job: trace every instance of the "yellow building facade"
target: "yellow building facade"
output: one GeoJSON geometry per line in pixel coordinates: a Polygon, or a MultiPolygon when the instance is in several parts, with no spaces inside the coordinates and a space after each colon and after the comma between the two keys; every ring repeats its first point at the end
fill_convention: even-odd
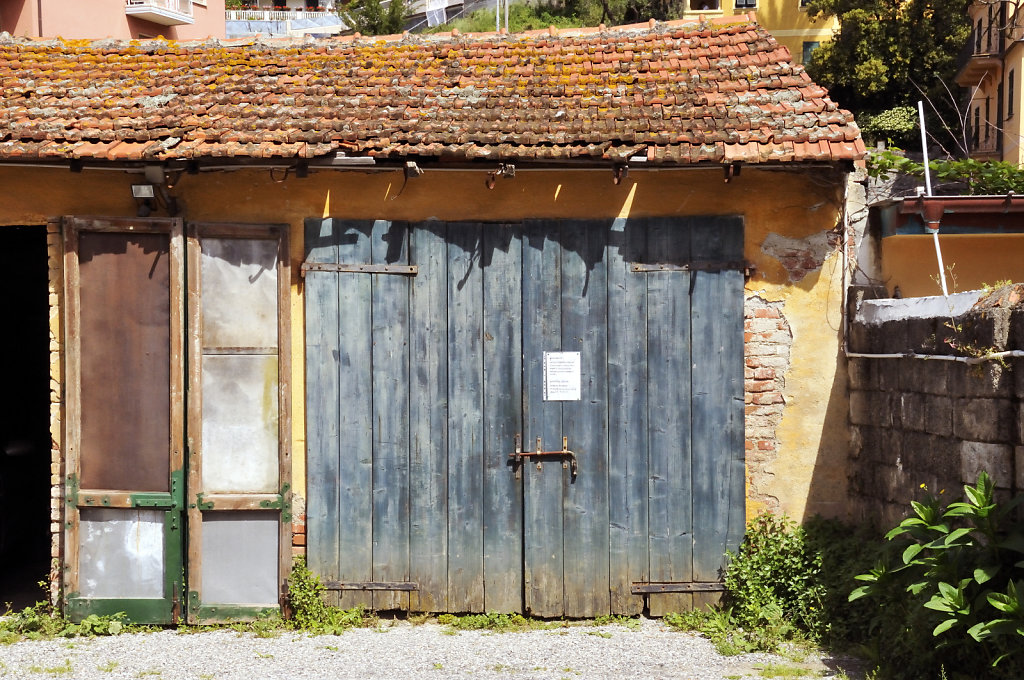
{"type": "Polygon", "coordinates": [[[969,8],[972,25],[972,33],[964,54],[964,63],[957,76],[957,84],[969,92],[966,110],[965,142],[971,157],[981,160],[1001,160],[1017,165],[1022,163],[1021,134],[1022,96],[1021,79],[1024,72],[1024,49],[1021,44],[1024,33],[1024,13],[1014,10],[1011,5],[975,2],[969,8]]]}
{"type": "Polygon", "coordinates": [[[810,53],[822,43],[830,40],[839,28],[839,21],[836,17],[814,20],[808,14],[806,0],[688,0],[688,6],[683,18],[696,18],[701,14],[709,18],[747,13],[754,14],[758,23],[774,36],[779,43],[787,47],[796,63],[804,64],[808,61],[810,53]]]}

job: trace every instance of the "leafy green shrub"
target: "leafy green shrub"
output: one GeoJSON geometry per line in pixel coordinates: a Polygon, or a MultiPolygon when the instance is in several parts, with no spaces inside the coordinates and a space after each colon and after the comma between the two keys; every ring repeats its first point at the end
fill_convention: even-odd
{"type": "Polygon", "coordinates": [[[855,577],[864,584],[851,593],[850,600],[869,598],[878,608],[869,628],[870,648],[884,678],[938,677],[943,672],[951,678],[1024,678],[1024,527],[1013,518],[1014,508],[1024,500],[1023,494],[1006,503],[997,503],[991,479],[983,471],[975,486],[965,485],[965,499],[943,506],[937,497],[911,503],[914,513],[885,535],[895,550],[868,572],[855,577]]]}
{"type": "MultiPolygon", "coordinates": [[[[1002,195],[1011,192],[1019,193],[1024,192],[1024,169],[1012,164],[1000,161],[983,161],[968,159],[935,159],[928,162],[933,182],[961,183],[966,186],[966,193],[970,195],[1002,195]]],[[[873,177],[886,177],[894,173],[924,179],[924,164],[905,157],[896,149],[870,153],[867,163],[868,174],[873,177]]]]}
{"type": "Polygon", "coordinates": [[[309,570],[303,557],[296,557],[288,583],[289,601],[292,611],[292,624],[295,628],[314,633],[338,635],[354,627],[365,627],[375,625],[377,619],[361,605],[347,610],[327,604],[322,597],[327,590],[317,575],[309,570]]]}
{"type": "Polygon", "coordinates": [[[804,529],[786,518],[765,513],[758,516],[750,523],[744,540],[736,554],[729,553],[730,562],[725,577],[726,594],[723,604],[732,610],[733,619],[744,628],[774,631],[774,638],[791,639],[805,632],[815,639],[820,639],[826,623],[823,619],[824,588],[819,579],[822,566],[822,555],[810,549],[804,529]]]}
{"type": "Polygon", "coordinates": [[[870,140],[884,139],[890,144],[904,145],[913,141],[914,134],[918,129],[919,122],[917,109],[910,106],[900,106],[882,111],[874,115],[868,114],[862,114],[859,118],[858,122],[866,138],[870,140]]]}
{"type": "Polygon", "coordinates": [[[870,619],[870,608],[863,602],[848,602],[854,575],[872,565],[880,549],[875,547],[873,539],[866,539],[867,530],[855,528],[838,521],[815,517],[801,527],[789,519],[765,513],[749,522],[744,540],[737,552],[728,555],[730,561],[725,578],[725,594],[721,606],[710,610],[667,614],[662,621],[673,628],[698,632],[709,638],[720,652],[727,655],[758,651],[783,652],[789,647],[809,642],[842,647],[860,638],[870,619]]]}

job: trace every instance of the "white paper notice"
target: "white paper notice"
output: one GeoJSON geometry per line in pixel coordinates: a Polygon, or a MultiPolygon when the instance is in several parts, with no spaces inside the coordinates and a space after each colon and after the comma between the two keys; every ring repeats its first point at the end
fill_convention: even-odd
{"type": "Polygon", "coordinates": [[[581,352],[544,352],[543,356],[544,370],[544,401],[577,401],[581,399],[581,352]]]}

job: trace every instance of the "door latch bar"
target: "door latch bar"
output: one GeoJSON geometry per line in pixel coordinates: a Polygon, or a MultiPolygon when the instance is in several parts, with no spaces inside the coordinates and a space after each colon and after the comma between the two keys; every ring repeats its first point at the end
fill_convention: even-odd
{"type": "Polygon", "coordinates": [[[572,478],[576,477],[578,469],[578,464],[576,453],[568,449],[567,436],[562,436],[562,449],[557,451],[542,451],[542,437],[536,437],[536,451],[524,451],[522,447],[522,436],[517,433],[515,437],[515,451],[509,455],[515,474],[516,479],[521,479],[521,470],[523,462],[534,462],[538,470],[542,469],[542,458],[556,458],[561,460],[563,469],[571,469],[572,478]]]}

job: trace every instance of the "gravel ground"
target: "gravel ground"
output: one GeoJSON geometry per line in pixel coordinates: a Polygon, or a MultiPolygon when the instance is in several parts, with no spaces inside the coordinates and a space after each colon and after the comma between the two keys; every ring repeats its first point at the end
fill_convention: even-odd
{"type": "Polygon", "coordinates": [[[664,629],[657,620],[644,620],[636,630],[616,625],[509,633],[467,630],[454,634],[445,626],[384,620],[377,629],[356,629],[339,636],[313,636],[288,632],[270,639],[223,629],[187,634],[173,630],[99,638],[24,642],[0,647],[0,678],[70,678],[76,680],[250,680],[336,678],[392,678],[441,680],[445,678],[681,678],[704,680],[771,677],[772,666],[789,668],[788,677],[796,677],[795,668],[806,669],[805,678],[861,677],[851,670],[852,661],[812,655],[799,662],[765,654],[724,657],[717,654],[711,644],[698,636],[664,629]]]}

